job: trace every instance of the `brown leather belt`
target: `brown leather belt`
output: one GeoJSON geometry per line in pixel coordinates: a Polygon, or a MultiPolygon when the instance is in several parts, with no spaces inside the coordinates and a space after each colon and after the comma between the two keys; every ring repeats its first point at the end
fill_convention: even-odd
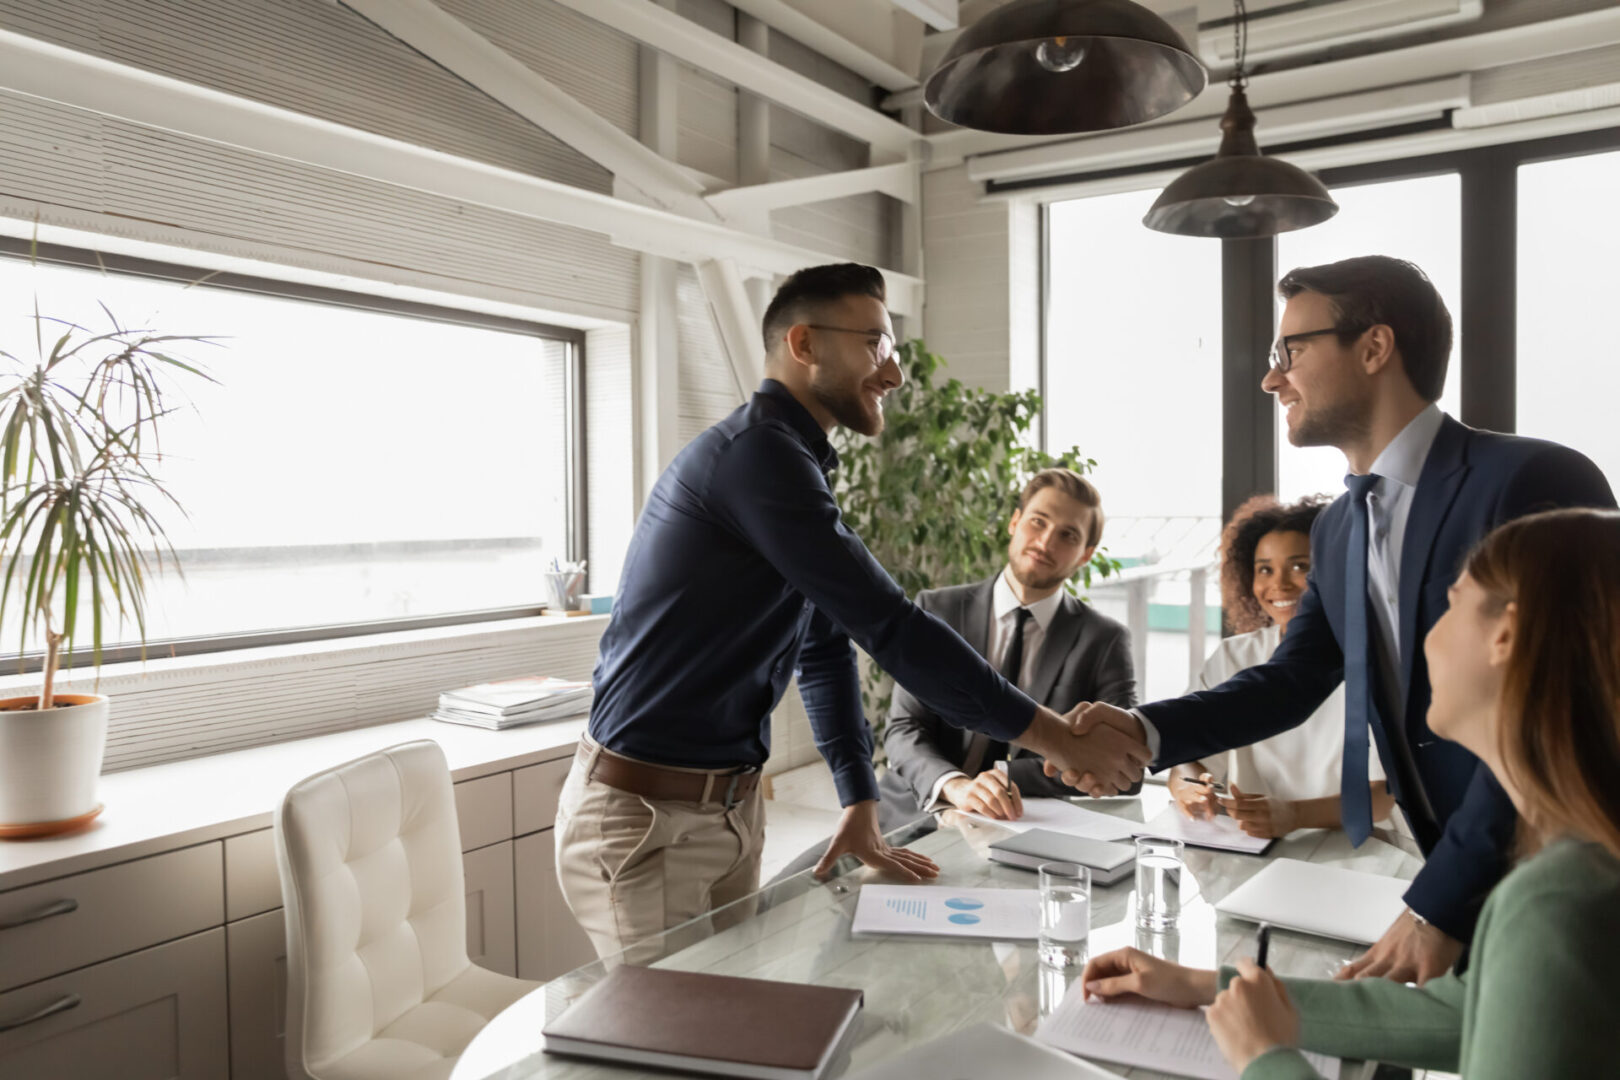
{"type": "MultiPolygon", "coordinates": [[[[679,770],[633,760],[602,751],[595,754],[595,761],[586,777],[587,781],[594,779],[616,789],[650,799],[687,801],[700,803],[720,802],[727,810],[748,798],[758,786],[760,775],[758,767],[748,766],[738,770],[705,772],[679,770]]],[[[581,754],[587,753],[582,745],[581,754]]]]}

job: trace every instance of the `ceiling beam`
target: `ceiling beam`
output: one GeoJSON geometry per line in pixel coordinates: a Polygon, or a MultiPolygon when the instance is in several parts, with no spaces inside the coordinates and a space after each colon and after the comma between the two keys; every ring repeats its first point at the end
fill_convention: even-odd
{"type": "Polygon", "coordinates": [[[811,48],[821,55],[838,63],[888,91],[900,91],[920,85],[916,74],[905,70],[853,41],[783,0],[729,0],[737,9],[758,19],[772,28],[811,48]]]}
{"type": "Polygon", "coordinates": [[[740,400],[746,401],[764,377],[763,361],[764,345],[759,333],[763,312],[755,313],[737,263],[729,259],[713,259],[699,262],[695,269],[740,392],[740,400]]]}
{"type": "Polygon", "coordinates": [[[918,166],[911,161],[892,164],[733,188],[708,195],[708,201],[726,218],[736,218],[748,214],[877,191],[910,204],[918,200],[918,166]]]}
{"type": "Polygon", "coordinates": [[[844,95],[647,0],[555,0],[562,5],[594,19],[633,38],[817,122],[840,131],[889,153],[903,154],[922,136],[877,110],[844,95]]]}
{"type": "Polygon", "coordinates": [[[891,5],[920,19],[935,31],[949,31],[957,29],[960,25],[958,0],[887,0],[891,5]]]}
{"type": "MultiPolygon", "coordinates": [[[[757,275],[787,274],[806,266],[845,260],[759,235],[445,153],[186,82],[0,29],[0,88],[191,137],[606,235],[616,246],[695,264],[718,258],[731,258],[743,269],[757,275]]],[[[885,269],[891,308],[901,314],[920,314],[923,284],[920,279],[885,269]]]]}
{"type": "Polygon", "coordinates": [[[718,217],[702,198],[702,186],[675,163],[652,150],[581,103],[567,93],[429,0],[340,0],[346,6],[478,90],[598,164],[663,208],[710,221],[718,217]]]}

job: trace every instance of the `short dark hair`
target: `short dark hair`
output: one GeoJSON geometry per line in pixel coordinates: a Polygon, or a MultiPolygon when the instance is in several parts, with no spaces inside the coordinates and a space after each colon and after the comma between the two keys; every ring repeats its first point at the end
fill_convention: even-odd
{"type": "Polygon", "coordinates": [[[814,310],[824,304],[835,302],[848,295],[865,295],[886,303],[885,281],[879,269],[856,263],[840,263],[804,268],[790,275],[778,289],[764,315],[762,322],[763,341],[767,353],[771,353],[788,329],[816,316],[814,310]]]}
{"type": "Polygon", "coordinates": [[[1332,499],[1326,495],[1307,496],[1292,504],[1282,505],[1272,495],[1259,495],[1248,500],[1237,508],[1222,534],[1220,579],[1223,605],[1227,621],[1235,632],[1248,632],[1270,625],[1272,621],[1253,594],[1255,555],[1260,539],[1273,532],[1300,532],[1308,536],[1318,515],[1332,499]]]}
{"type": "Polygon", "coordinates": [[[1390,326],[1407,376],[1416,391],[1428,402],[1438,401],[1443,390],[1453,339],[1453,320],[1435,286],[1421,269],[1407,260],[1377,255],[1352,258],[1318,266],[1295,268],[1282,278],[1277,290],[1285,300],[1307,291],[1325,296],[1333,304],[1340,341],[1347,344],[1374,325],[1390,326]]]}
{"type": "Polygon", "coordinates": [[[1037,472],[1026,484],[1020,496],[1018,507],[1020,513],[1035,494],[1048,487],[1056,487],[1064,494],[1090,509],[1086,541],[1087,547],[1099,544],[1102,536],[1105,520],[1101,504],[1100,494],[1094,484],[1074,470],[1064,467],[1051,467],[1037,472]]]}

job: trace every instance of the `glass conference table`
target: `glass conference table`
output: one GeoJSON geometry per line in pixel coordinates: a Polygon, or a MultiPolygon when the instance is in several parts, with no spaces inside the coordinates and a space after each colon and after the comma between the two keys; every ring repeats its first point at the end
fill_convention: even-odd
{"type": "MultiPolygon", "coordinates": [[[[468,1046],[450,1080],[579,1080],[672,1075],[544,1055],[540,1030],[619,962],[757,978],[863,989],[863,1028],[831,1077],[853,1072],[973,1023],[987,1020],[1028,1035],[1055,1006],[1082,969],[1057,971],[1038,964],[1034,943],[851,935],[850,928],[861,883],[885,880],[846,857],[830,880],[818,883],[805,871],[719,910],[548,982],[498,1015],[468,1046]]],[[[1157,936],[1134,928],[1133,876],[1093,890],[1090,954],[1130,944],[1188,964],[1212,967],[1255,952],[1255,925],[1216,913],[1211,906],[1275,858],[1290,858],[1410,879],[1422,864],[1414,843],[1392,830],[1380,829],[1358,850],[1341,831],[1305,830],[1275,842],[1263,857],[1187,848],[1181,922],[1177,932],[1157,936]]],[[[935,833],[908,826],[890,838],[934,859],[942,869],[938,885],[1034,888],[1034,873],[989,861],[984,849],[1009,831],[948,812],[935,833]]],[[[1283,975],[1324,977],[1361,949],[1326,939],[1281,930],[1273,932],[1269,965],[1283,975]]],[[[1139,798],[1085,801],[1092,808],[1141,822],[1149,819],[1170,801],[1162,785],[1148,784],[1139,798]]],[[[1125,1077],[1158,1078],[1168,1074],[1096,1063],[1125,1077]]],[[[1371,1076],[1372,1066],[1347,1063],[1345,1080],[1371,1076]]]]}

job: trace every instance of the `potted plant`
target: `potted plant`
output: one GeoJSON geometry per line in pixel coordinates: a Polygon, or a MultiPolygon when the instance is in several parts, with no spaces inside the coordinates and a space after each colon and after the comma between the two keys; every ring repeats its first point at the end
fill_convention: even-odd
{"type": "Polygon", "coordinates": [[[161,458],[157,426],[175,407],[167,383],[174,375],[209,376],[168,352],[180,343],[208,340],[125,327],[103,306],[110,328],[96,334],[77,324],[41,316],[35,305],[33,358],[0,350],[0,629],[8,616],[19,617],[19,652],[27,652],[32,630],[45,649],[39,694],[0,700],[0,836],[45,835],[83,826],[100,812],[96,791],[106,739],[109,700],[104,695],[56,692],[58,670],[88,626],[94,667],[99,668],[108,615],[133,620],[144,646],[146,579],[175,555],[154,509],[161,503],[179,506],[151,470],[161,458]]]}

